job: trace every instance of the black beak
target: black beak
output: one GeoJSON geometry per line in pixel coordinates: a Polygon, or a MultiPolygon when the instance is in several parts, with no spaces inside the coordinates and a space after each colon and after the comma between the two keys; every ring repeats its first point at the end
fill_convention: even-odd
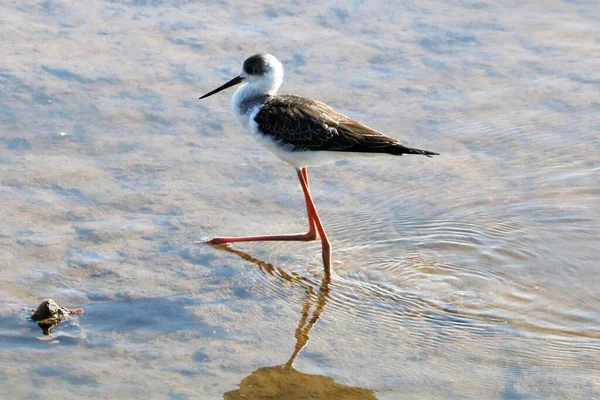
{"type": "Polygon", "coordinates": [[[240,77],[242,76],[237,76],[228,82],[214,90],[206,94],[199,98],[199,99],[203,99],[219,92],[230,87],[238,84],[242,82],[244,78],[240,77]]]}

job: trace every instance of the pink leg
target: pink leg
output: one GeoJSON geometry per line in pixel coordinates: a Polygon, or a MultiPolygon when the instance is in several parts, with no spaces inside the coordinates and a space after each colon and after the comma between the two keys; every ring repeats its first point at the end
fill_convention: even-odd
{"type": "Polygon", "coordinates": [[[308,180],[306,168],[303,168],[302,172],[302,176],[300,179],[307,203],[307,207],[311,213],[322,243],[322,255],[325,272],[325,276],[328,280],[331,275],[331,247],[315,206],[309,191],[308,180]]]}
{"type": "MultiPolygon", "coordinates": [[[[303,192],[305,197],[305,201],[307,209],[307,214],[309,221],[309,232],[315,232],[315,240],[316,238],[316,229],[315,218],[308,203],[312,201],[312,199],[310,196],[310,191],[307,172],[307,168],[301,168],[302,177],[301,179],[300,175],[299,178],[302,186],[302,179],[303,178],[306,184],[307,190],[305,191],[303,187],[303,192]]],[[[318,214],[317,217],[318,219],[318,214]]]]}
{"type": "MultiPolygon", "coordinates": [[[[254,236],[234,237],[216,237],[206,241],[209,244],[218,244],[253,241],[311,241],[317,239],[317,233],[314,214],[310,205],[313,202],[307,189],[308,186],[304,178],[306,171],[306,167],[301,170],[298,170],[298,176],[304,191],[305,199],[307,206],[307,212],[309,223],[309,230],[307,233],[299,234],[271,235],[254,236]]],[[[316,217],[318,220],[318,215],[316,217]]]]}

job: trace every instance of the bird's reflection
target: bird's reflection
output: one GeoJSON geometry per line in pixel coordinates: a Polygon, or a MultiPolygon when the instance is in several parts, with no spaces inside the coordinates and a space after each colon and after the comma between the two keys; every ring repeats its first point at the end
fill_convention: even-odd
{"type": "Polygon", "coordinates": [[[315,297],[314,290],[312,286],[306,288],[304,305],[303,305],[301,318],[295,332],[296,343],[294,351],[290,359],[286,362],[285,367],[292,368],[294,360],[307,343],[309,338],[309,334],[312,328],[320,317],[326,305],[329,295],[329,288],[330,278],[324,277],[318,291],[316,305],[311,317],[310,312],[312,307],[311,300],[315,297]]]}
{"type": "Polygon", "coordinates": [[[325,276],[319,285],[304,277],[294,274],[290,274],[263,261],[255,258],[242,251],[230,247],[222,244],[219,248],[237,255],[245,260],[253,263],[258,266],[260,270],[273,276],[282,278],[286,281],[297,284],[305,290],[304,302],[299,323],[295,331],[296,344],[293,353],[285,364],[271,367],[263,367],[258,369],[241,381],[238,389],[223,394],[224,400],[251,399],[331,399],[366,400],[377,399],[373,391],[362,388],[343,385],[336,382],[332,377],[302,373],[293,367],[294,361],[303,348],[307,345],[310,331],[322,315],[330,295],[330,278],[325,276]]]}

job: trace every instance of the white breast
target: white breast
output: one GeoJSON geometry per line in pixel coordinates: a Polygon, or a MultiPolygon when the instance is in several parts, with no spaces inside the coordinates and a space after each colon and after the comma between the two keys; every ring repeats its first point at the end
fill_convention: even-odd
{"type": "Polygon", "coordinates": [[[247,98],[248,94],[248,84],[244,84],[238,88],[232,97],[232,109],[239,121],[245,129],[248,129],[249,117],[253,110],[243,110],[241,107],[242,102],[247,98]]]}

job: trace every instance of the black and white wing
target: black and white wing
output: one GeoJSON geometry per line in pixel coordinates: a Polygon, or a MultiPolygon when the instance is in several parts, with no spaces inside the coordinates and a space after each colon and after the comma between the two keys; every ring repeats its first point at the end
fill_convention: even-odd
{"type": "Polygon", "coordinates": [[[261,133],[295,151],[326,151],[376,153],[384,153],[396,155],[409,154],[418,154],[430,156],[439,154],[433,152],[405,147],[397,140],[362,124],[336,111],[332,107],[317,101],[293,95],[276,95],[268,98],[254,118],[261,133]]]}

